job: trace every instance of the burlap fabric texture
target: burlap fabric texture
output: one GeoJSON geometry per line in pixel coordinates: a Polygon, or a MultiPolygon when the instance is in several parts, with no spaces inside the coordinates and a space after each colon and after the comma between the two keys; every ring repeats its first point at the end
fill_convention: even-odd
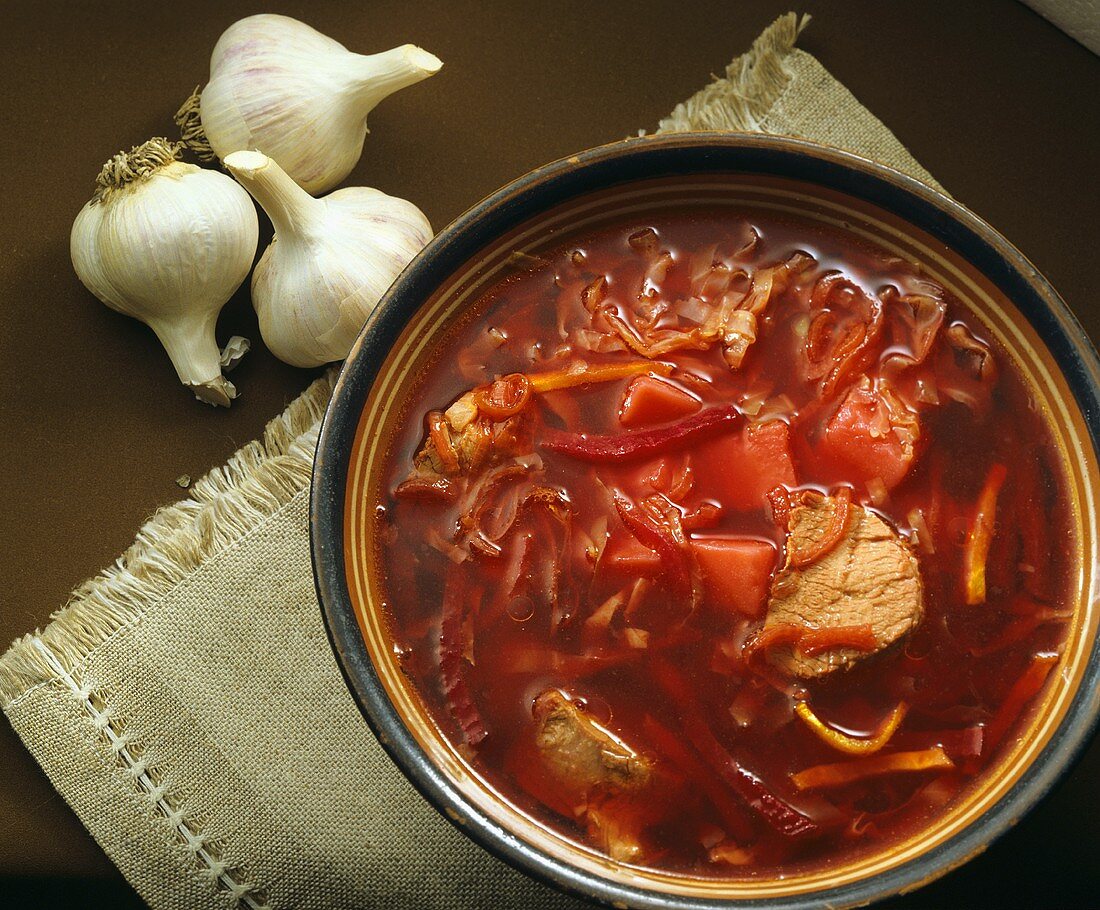
{"type": "MultiPolygon", "coordinates": [[[[193,486],[190,498],[155,515],[113,567],[83,585],[47,628],[18,640],[0,661],[0,702],[15,730],[98,842],[153,910],[222,910],[231,906],[332,910],[344,908],[561,908],[581,906],[496,861],[446,823],[410,786],[378,746],[347,691],[325,636],[311,574],[307,519],[310,473],[318,425],[332,385],[329,377],[318,381],[268,426],[265,434],[193,486]]],[[[846,148],[934,183],[895,137],[811,56],[793,47],[801,24],[792,13],[777,21],[716,81],[682,104],[659,125],[662,131],[693,129],[751,130],[799,136],[846,148]]]]}

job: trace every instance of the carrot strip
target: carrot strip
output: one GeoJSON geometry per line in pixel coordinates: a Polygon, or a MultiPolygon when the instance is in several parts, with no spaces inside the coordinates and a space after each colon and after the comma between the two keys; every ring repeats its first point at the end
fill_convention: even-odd
{"type": "Polygon", "coordinates": [[[673,370],[673,365],[658,361],[643,360],[630,362],[597,365],[583,364],[578,368],[537,373],[527,375],[531,391],[541,393],[584,385],[612,381],[645,373],[653,373],[663,376],[669,376],[673,370]]]}
{"type": "Polygon", "coordinates": [[[826,556],[840,541],[847,525],[850,512],[851,498],[851,488],[842,485],[833,497],[835,504],[828,524],[820,539],[812,546],[800,552],[788,549],[789,566],[796,568],[803,568],[826,556]]]}
{"type": "Polygon", "coordinates": [[[920,772],[934,770],[946,770],[954,768],[954,763],[939,746],[924,750],[877,755],[853,761],[813,766],[790,776],[791,782],[800,790],[825,788],[844,785],[870,777],[902,772],[920,772]]]}
{"type": "Polygon", "coordinates": [[[797,650],[807,656],[812,656],[826,650],[839,647],[845,647],[867,652],[876,650],[878,643],[871,625],[866,623],[853,625],[817,628],[807,628],[797,643],[797,650]]]}
{"type": "Polygon", "coordinates": [[[1000,741],[1017,718],[1024,706],[1040,691],[1050,672],[1060,659],[1059,655],[1050,653],[1040,653],[1035,656],[1025,672],[1018,678],[986,728],[983,751],[994,748],[1000,741]]]}
{"type": "Polygon", "coordinates": [[[458,455],[451,440],[449,431],[444,414],[440,411],[431,411],[427,416],[430,439],[442,462],[446,473],[455,475],[461,471],[458,455]]]}
{"type": "Polygon", "coordinates": [[[789,529],[790,505],[790,493],[784,486],[778,485],[767,492],[766,497],[771,507],[773,519],[777,526],[785,530],[789,529]]]}
{"type": "Polygon", "coordinates": [[[495,421],[502,421],[519,413],[529,401],[532,389],[529,379],[522,373],[512,373],[497,379],[488,386],[475,391],[474,398],[479,410],[495,421]]]}
{"type": "Polygon", "coordinates": [[[685,531],[713,528],[720,522],[723,512],[722,506],[709,502],[703,502],[693,511],[684,516],[682,520],[682,526],[685,531]]]}
{"type": "Polygon", "coordinates": [[[969,605],[984,603],[986,598],[986,564],[993,537],[998,495],[1007,475],[1006,467],[999,463],[992,466],[978,498],[973,524],[968,534],[963,556],[965,602],[969,605]]]}
{"type": "Polygon", "coordinates": [[[791,644],[805,656],[812,656],[826,650],[839,647],[847,647],[863,651],[874,651],[878,644],[870,624],[818,628],[789,623],[776,623],[762,627],[748,645],[746,649],[749,654],[776,646],[791,644]]]}
{"type": "Polygon", "coordinates": [[[611,435],[578,434],[548,429],[541,444],[544,448],[586,461],[597,462],[613,462],[650,456],[677,447],[723,430],[742,419],[740,411],[732,405],[709,408],[670,426],[655,430],[611,435]]]}
{"type": "Polygon", "coordinates": [[[745,646],[746,657],[758,651],[766,650],[775,646],[787,644],[797,644],[802,638],[806,631],[806,627],[800,625],[788,623],[775,623],[761,628],[745,646]]]}
{"type": "Polygon", "coordinates": [[[826,744],[847,754],[854,755],[868,755],[879,751],[889,742],[906,715],[909,706],[903,701],[898,704],[871,738],[859,738],[848,735],[829,726],[819,719],[806,702],[802,701],[795,706],[795,711],[799,718],[826,744]]]}

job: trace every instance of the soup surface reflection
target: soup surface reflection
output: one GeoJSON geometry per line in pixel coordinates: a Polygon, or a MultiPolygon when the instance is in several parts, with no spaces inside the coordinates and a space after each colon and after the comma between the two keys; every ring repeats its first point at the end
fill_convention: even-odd
{"type": "Polygon", "coordinates": [[[1059,657],[1067,626],[1073,528],[1060,456],[1022,375],[973,314],[920,270],[848,234],[766,212],[718,210],[658,216],[577,238],[494,287],[449,334],[411,397],[391,451],[375,528],[388,618],[404,670],[444,732],[509,801],[560,833],[622,862],[696,875],[736,878],[818,868],[914,835],[967,790],[1020,734],[1059,657]]]}

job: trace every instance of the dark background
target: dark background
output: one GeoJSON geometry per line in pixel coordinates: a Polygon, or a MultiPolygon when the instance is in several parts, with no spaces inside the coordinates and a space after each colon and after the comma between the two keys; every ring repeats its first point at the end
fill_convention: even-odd
{"type": "MultiPolygon", "coordinates": [[[[313,377],[277,362],[261,346],[246,291],[239,292],[221,316],[219,338],[241,332],[255,347],[232,377],[243,395],[228,413],[199,404],[178,385],[169,361],[147,328],[105,309],[78,284],[68,258],[68,230],[105,158],[152,135],[175,135],[170,116],[195,85],[206,80],[209,54],[222,30],[240,16],[267,10],[297,16],[356,50],[369,53],[411,40],[440,55],[443,73],[386,101],[372,114],[365,154],[348,183],[373,185],[419,204],[437,229],[500,185],[543,162],[654,126],[660,117],[711,79],[790,3],[785,0],[557,2],[245,2],[241,0],[184,0],[178,3],[53,3],[4,0],[0,13],[0,155],[4,189],[0,237],[0,501],[2,505],[0,644],[44,622],[73,586],[114,559],[149,514],[183,495],[173,480],[185,472],[196,478],[254,437],[313,377]]],[[[800,42],[885,123],[948,190],[1014,241],[1058,287],[1095,341],[1100,335],[1096,245],[1100,223],[1100,60],[1015,0],[941,0],[907,3],[872,0],[803,0],[793,8],[816,16],[800,42]]],[[[1100,905],[1100,749],[1095,744],[1059,791],[985,854],[935,885],[891,903],[892,907],[1087,907],[1100,905]]],[[[28,907],[141,907],[139,901],[60,798],[4,721],[0,720],[0,903],[28,907]]]]}

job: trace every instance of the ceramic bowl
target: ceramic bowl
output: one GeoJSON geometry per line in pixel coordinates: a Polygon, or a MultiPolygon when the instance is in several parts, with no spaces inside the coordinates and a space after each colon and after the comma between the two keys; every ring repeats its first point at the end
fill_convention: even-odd
{"type": "Polygon", "coordinates": [[[370,318],[342,370],[321,432],[312,489],[312,546],[317,585],[330,637],[351,691],[384,748],[422,794],[474,841],[519,869],[573,893],[621,908],[851,907],[912,889],[967,861],[1027,812],[1068,768],[1091,733],[1098,710],[1098,620],[1097,445],[1100,438],[1100,360],[1063,300],[1020,252],[973,213],[916,180],[849,154],[801,141],[742,134],[699,133],[636,139],[598,148],[538,168],[478,204],[438,234],[400,277],[370,318]],[[843,227],[901,255],[922,262],[932,277],[970,305],[1017,361],[1050,421],[1065,464],[1078,533],[1067,545],[1077,548],[1080,568],[1074,587],[1075,616],[1067,639],[1062,673],[1046,689],[1029,730],[969,793],[916,837],[816,872],[738,882],[703,880],[620,865],[550,831],[502,799],[454,745],[443,739],[421,699],[398,667],[387,625],[370,531],[384,456],[403,412],[403,398],[431,358],[438,339],[482,292],[515,268],[513,254],[560,245],[572,231],[590,231],[625,214],[694,205],[721,206],[746,203],[843,227]]]}

